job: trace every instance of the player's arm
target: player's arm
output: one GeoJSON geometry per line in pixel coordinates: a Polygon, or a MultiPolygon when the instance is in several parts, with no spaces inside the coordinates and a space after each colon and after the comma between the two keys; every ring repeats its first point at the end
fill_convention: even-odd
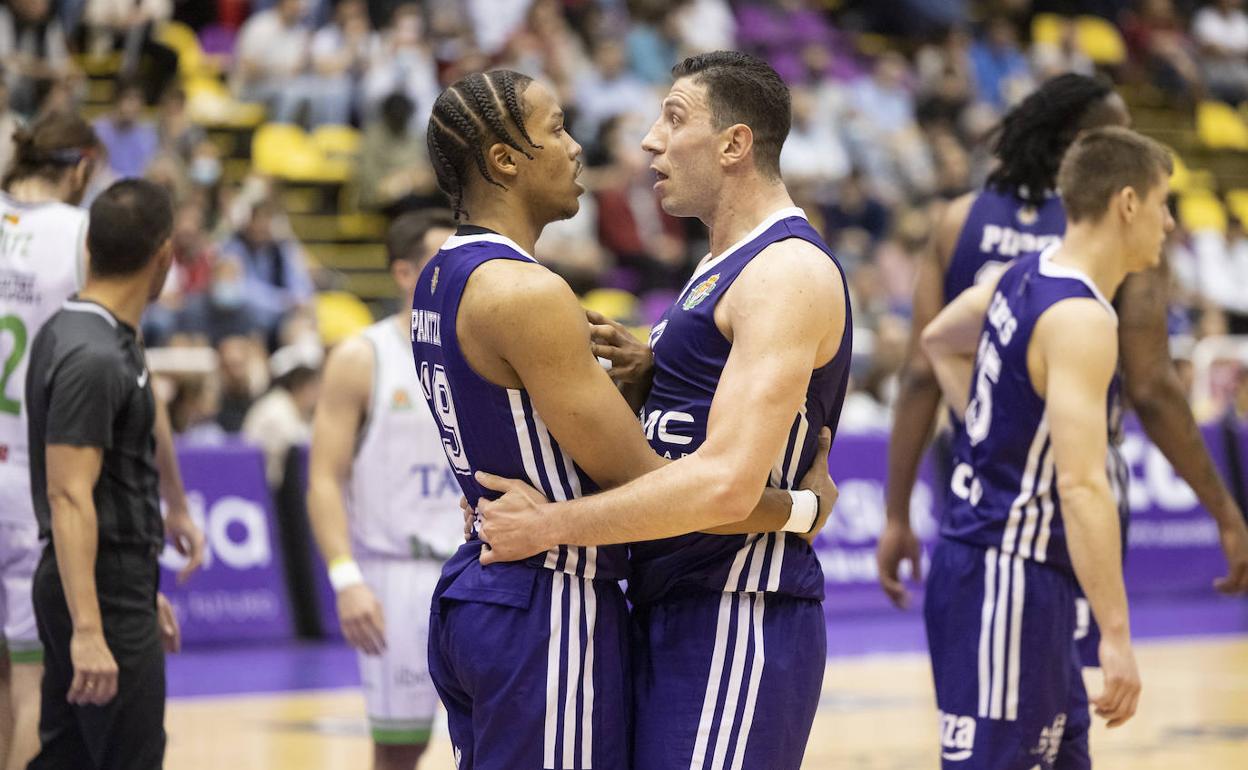
{"type": "Polygon", "coordinates": [[[339,617],[344,635],[350,644],[368,654],[378,655],[385,649],[384,618],[380,604],[366,584],[352,556],[344,496],[360,428],[370,408],[375,352],[371,344],[361,336],[343,342],[330,353],[325,365],[320,395],[315,412],[309,462],[309,484],[307,506],[314,536],[323,559],[329,568],[336,595],[339,617]]]}
{"type": "Polygon", "coordinates": [[[943,290],[945,268],[967,216],[974,195],[966,195],[951,203],[942,213],[927,247],[919,258],[913,299],[911,331],[907,357],[899,376],[899,388],[894,407],[894,420],[888,445],[888,476],[886,490],[886,524],[877,552],[881,586],[895,605],[903,607],[908,603],[908,594],[898,575],[901,561],[910,561],[914,575],[918,575],[921,547],[911,528],[910,501],[923,453],[932,431],[940,401],[940,390],[929,362],[920,345],[920,335],[928,323],[938,314],[944,303],[943,290]]]}
{"type": "Polygon", "coordinates": [[[943,309],[922,332],[921,343],[945,399],[959,419],[963,418],[969,401],[971,384],[977,347],[988,308],[996,288],[997,280],[970,287],[943,309]]]}
{"type": "Polygon", "coordinates": [[[1076,299],[1059,302],[1041,316],[1032,339],[1028,363],[1039,358],[1043,372],[1032,369],[1032,380],[1042,382],[1050,430],[1057,485],[1072,565],[1102,633],[1101,659],[1106,689],[1091,702],[1112,727],[1127,721],[1135,711],[1141,684],[1131,648],[1127,598],[1123,577],[1119,518],[1106,469],[1108,442],[1106,396],[1117,362],[1117,333],[1113,319],[1095,299],[1076,299]]]}
{"type": "Polygon", "coordinates": [[[179,583],[183,582],[202,565],[205,541],[203,532],[191,518],[176,453],[167,405],[158,395],[155,399],[156,417],[154,427],[155,449],[155,460],[159,477],[160,495],[166,506],[165,524],[166,536],[174,545],[177,551],[188,559],[187,563],[178,574],[179,583]]]}
{"type": "Polygon", "coordinates": [[[735,282],[725,298],[733,345],[710,410],[705,443],[696,451],[619,488],[565,503],[539,505],[523,517],[523,526],[510,530],[520,534],[502,549],[490,539],[491,511],[502,513],[496,503],[484,503],[479,507],[485,520],[482,535],[496,550],[482,559],[520,558],[559,543],[598,545],[664,538],[744,520],[759,502],[776,457],[780,455],[805,395],[811,371],[815,368],[821,342],[832,337],[839,341],[846,320],[842,280],[826,255],[802,241],[792,240],[770,248],[766,258],[756,259],[735,282]]]}
{"type": "Polygon", "coordinates": [[[1165,274],[1158,268],[1128,276],[1119,293],[1120,326],[1119,331],[1126,391],[1150,440],[1157,445],[1179,474],[1194,490],[1203,506],[1217,522],[1222,546],[1228,565],[1228,575],[1214,582],[1217,589],[1225,593],[1248,592],[1248,530],[1242,513],[1217,471],[1196,423],[1169,353],[1165,311],[1166,303],[1165,274]]]}

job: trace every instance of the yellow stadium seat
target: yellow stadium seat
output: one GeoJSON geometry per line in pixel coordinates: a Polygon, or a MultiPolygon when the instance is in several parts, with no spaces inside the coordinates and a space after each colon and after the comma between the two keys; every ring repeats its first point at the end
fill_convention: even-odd
{"type": "Polygon", "coordinates": [[[287,178],[294,174],[304,173],[320,161],[321,155],[301,128],[292,124],[268,123],[260,127],[253,136],[252,147],[252,161],[257,171],[262,174],[279,177],[287,178]]]}
{"type": "Polygon", "coordinates": [[[206,56],[193,29],[181,22],[169,21],[160,25],[156,35],[157,41],[175,51],[178,56],[179,72],[185,78],[203,75],[215,75],[220,71],[215,61],[206,56]]]}
{"type": "Polygon", "coordinates": [[[589,291],[582,297],[581,302],[586,309],[592,310],[612,319],[624,321],[631,318],[636,314],[639,302],[638,298],[629,292],[618,289],[601,288],[589,291]]]}
{"type": "Polygon", "coordinates": [[[312,140],[323,153],[328,156],[358,156],[362,139],[359,131],[349,126],[329,125],[317,127],[312,135],[312,140]]]}
{"type": "Polygon", "coordinates": [[[1207,101],[1200,103],[1197,108],[1196,121],[1197,134],[1202,144],[1212,149],[1248,150],[1248,126],[1235,109],[1221,102],[1207,101]]]}
{"type": "Polygon", "coordinates": [[[1232,214],[1242,223],[1248,224],[1248,189],[1236,189],[1229,191],[1226,195],[1227,207],[1232,214]]]}
{"type": "Polygon", "coordinates": [[[1033,18],[1031,32],[1033,43],[1056,44],[1060,42],[1064,24],[1068,21],[1067,17],[1049,13],[1040,13],[1033,18]]]}
{"type": "Polygon", "coordinates": [[[1180,196],[1178,203],[1178,212],[1180,221],[1185,228],[1191,231],[1204,230],[1216,230],[1225,231],[1227,223],[1227,212],[1216,195],[1206,192],[1196,192],[1180,196]]]}
{"type": "Polygon", "coordinates": [[[315,299],[315,313],[318,327],[324,346],[329,347],[361,331],[373,323],[373,317],[367,305],[355,295],[344,291],[319,292],[315,299]]]}
{"type": "Polygon", "coordinates": [[[1103,65],[1114,65],[1123,63],[1126,58],[1126,46],[1119,29],[1111,22],[1101,17],[1084,15],[1076,19],[1076,34],[1079,47],[1093,62],[1103,65]]]}

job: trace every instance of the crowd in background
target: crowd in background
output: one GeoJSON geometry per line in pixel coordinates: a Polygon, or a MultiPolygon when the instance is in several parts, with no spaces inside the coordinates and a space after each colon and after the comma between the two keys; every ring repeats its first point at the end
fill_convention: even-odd
{"type": "MultiPolygon", "coordinates": [[[[171,54],[154,30],[174,18],[196,29],[206,49],[226,57],[229,87],[238,100],[263,103],[272,121],[358,126],[364,139],[353,179],[354,206],[391,215],[440,202],[425,150],[423,129],[439,89],[474,69],[504,66],[542,77],[554,86],[585,155],[587,193],[575,218],[548,227],[537,253],[581,292],[608,285],[639,297],[634,324],[645,325],[670,301],[708,245],[703,226],[664,215],[652,192],[648,158],[640,146],[678,59],[700,51],[734,47],[767,58],[792,88],[793,126],[780,160],[784,180],[845,265],[852,287],[856,329],[855,390],[845,410],[847,427],[887,426],[891,390],[907,343],[914,266],[942,204],[982,183],[990,167],[990,134],[1002,114],[1048,76],[1070,71],[1092,74],[1094,66],[1075,43],[1073,24],[1054,42],[1029,44],[1030,19],[1038,11],[1097,13],[1119,24],[1130,58],[1113,76],[1151,84],[1178,111],[1208,97],[1237,104],[1248,98],[1248,20],[1241,0],[1101,0],[1097,2],[880,0],[870,2],[795,0],[209,0],[12,0],[0,9],[0,162],[7,160],[10,128],[41,110],[72,109],[86,86],[70,52],[119,51],[121,64],[112,111],[95,122],[107,156],[97,187],[117,177],[144,175],[168,186],[177,199],[176,269],[144,328],[149,346],[200,344],[216,348],[218,373],[171,388],[178,429],[204,438],[234,431],[297,441],[313,405],[320,354],[313,301],[316,291],[335,285],[333,274],[315,264],[294,237],[274,182],[253,175],[226,181],[219,147],[190,118],[171,54]]],[[[1248,233],[1234,220],[1226,232],[1175,232],[1168,247],[1175,280],[1171,326],[1176,357],[1188,356],[1195,338],[1248,331],[1248,233]]],[[[1228,407],[1248,415],[1248,384],[1234,397],[1204,408],[1208,418],[1228,407]]]]}

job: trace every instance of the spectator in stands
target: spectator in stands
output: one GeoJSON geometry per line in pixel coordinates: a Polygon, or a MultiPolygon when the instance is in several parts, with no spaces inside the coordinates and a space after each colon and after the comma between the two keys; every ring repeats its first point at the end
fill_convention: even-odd
{"type": "Polygon", "coordinates": [[[983,39],[973,44],[970,54],[975,76],[978,98],[1002,113],[1032,88],[1034,84],[1026,57],[1018,46],[1016,30],[1012,22],[1004,17],[995,17],[989,20],[983,39]]]}
{"type": "Polygon", "coordinates": [[[905,59],[897,53],[887,52],[878,57],[872,76],[860,78],[849,90],[849,110],[846,132],[854,162],[861,167],[877,193],[886,201],[899,201],[908,194],[927,195],[934,187],[934,172],[929,148],[924,141],[916,122],[914,100],[907,83],[908,71],[905,59]]]}
{"type": "Polygon", "coordinates": [[[737,21],[727,0],[678,0],[672,4],[673,22],[683,48],[691,54],[735,48],[737,36],[737,21]]]}
{"type": "Polygon", "coordinates": [[[1192,233],[1192,246],[1196,261],[1199,290],[1205,299],[1221,309],[1226,315],[1229,334],[1248,334],[1248,236],[1242,222],[1233,215],[1229,215],[1226,233],[1213,229],[1202,230],[1192,233]]]}
{"type": "Polygon", "coordinates": [[[1217,0],[1197,13],[1193,21],[1193,35],[1201,53],[1201,61],[1209,89],[1218,98],[1236,104],[1248,98],[1248,15],[1243,10],[1243,0],[1217,0]]]}
{"type": "Polygon", "coordinates": [[[283,347],[276,351],[269,359],[272,388],[251,406],[243,422],[242,433],[248,441],[260,447],[265,455],[266,475],[271,487],[275,489],[281,486],[288,452],[294,446],[309,443],[311,436],[311,421],[319,392],[320,374],[323,352],[319,347],[300,344],[283,347]]]}
{"type": "Polygon", "coordinates": [[[357,186],[359,190],[361,207],[381,211],[391,216],[429,204],[436,200],[436,184],[424,141],[413,135],[410,127],[414,106],[404,93],[394,93],[382,102],[379,118],[366,125],[357,168],[357,186]]]}
{"type": "Polygon", "coordinates": [[[394,10],[389,27],[382,33],[380,43],[374,47],[374,53],[363,82],[364,112],[366,119],[374,117],[383,99],[397,91],[405,94],[416,107],[413,129],[422,135],[434,102],[441,91],[433,53],[426,41],[424,19],[421,6],[414,3],[405,3],[394,10]]]}
{"type": "Polygon", "coordinates": [[[41,107],[48,93],[58,84],[65,84],[74,79],[75,75],[65,34],[59,21],[52,11],[50,0],[12,0],[0,7],[0,61],[10,90],[11,106],[23,116],[33,116],[41,107]]]}
{"type": "Polygon", "coordinates": [[[274,219],[277,209],[271,201],[265,200],[253,206],[246,225],[222,247],[222,256],[236,259],[243,269],[242,291],[246,303],[262,314],[269,335],[275,334],[283,317],[312,299],[314,286],[306,266],[305,257],[299,244],[291,238],[281,237],[275,232],[274,219]]]}
{"type": "Polygon", "coordinates": [[[1083,53],[1078,44],[1076,24],[1072,18],[1059,16],[1061,28],[1060,37],[1055,41],[1034,43],[1031,54],[1035,80],[1041,82],[1061,74],[1070,73],[1093,75],[1095,71],[1095,65],[1087,55],[1083,53]]]}
{"type": "Polygon", "coordinates": [[[322,123],[345,125],[349,122],[352,112],[358,103],[362,80],[379,41],[370,28],[366,4],[361,0],[342,0],[335,9],[334,21],[319,30],[313,38],[311,50],[312,64],[319,82],[318,89],[326,105],[318,117],[322,123]]]}
{"type": "Polygon", "coordinates": [[[922,47],[916,55],[916,69],[918,78],[917,101],[917,110],[920,120],[944,121],[955,126],[963,110],[973,101],[975,94],[974,76],[970,53],[973,39],[965,27],[955,26],[950,29],[939,44],[929,44],[922,47]]]}
{"type": "MultiPolygon", "coordinates": [[[[172,333],[187,336],[196,341],[216,346],[229,337],[263,335],[266,339],[275,322],[275,317],[247,295],[244,268],[235,257],[220,257],[214,261],[211,271],[211,282],[206,291],[187,296],[174,317],[172,333]]],[[[152,324],[161,324],[161,318],[153,317],[152,324]]]]}
{"type": "Polygon", "coordinates": [[[825,207],[822,213],[829,242],[836,242],[841,231],[853,228],[865,230],[873,244],[885,236],[889,226],[889,209],[871,193],[869,182],[864,177],[860,169],[854,167],[839,185],[833,202],[825,207]]]}
{"type": "Polygon", "coordinates": [[[242,430],[243,423],[257,395],[267,389],[269,380],[267,358],[264,347],[251,336],[233,336],[224,339],[216,346],[220,362],[220,405],[216,418],[217,423],[228,433],[237,433],[242,430]]]}
{"type": "Polygon", "coordinates": [[[1202,74],[1196,60],[1193,43],[1186,33],[1185,28],[1174,7],[1172,0],[1140,0],[1138,13],[1127,14],[1124,18],[1123,29],[1124,38],[1135,62],[1146,70],[1153,84],[1177,103],[1185,105],[1204,97],[1205,87],[1202,74]]]}
{"type": "Polygon", "coordinates": [[[172,2],[168,0],[86,0],[85,17],[90,37],[90,50],[94,53],[121,51],[122,59],[119,75],[123,78],[137,80],[143,84],[146,103],[155,104],[177,73],[178,64],[177,53],[153,39],[156,25],[169,19],[172,14],[172,2]]]}
{"type": "Polygon", "coordinates": [[[791,92],[792,110],[792,123],[789,135],[783,146],[780,158],[781,173],[788,184],[809,188],[816,191],[845,177],[850,171],[848,151],[839,133],[840,123],[833,120],[821,120],[815,95],[810,87],[794,87],[791,92]]]}
{"type": "Polygon", "coordinates": [[[187,108],[186,92],[179,87],[174,87],[165,92],[161,100],[157,129],[161,150],[172,154],[188,163],[196,146],[207,138],[205,130],[193,121],[187,108]]]}
{"type": "Polygon", "coordinates": [[[310,31],[303,21],[304,0],[279,0],[274,8],[256,13],[248,19],[240,31],[235,50],[234,88],[236,93],[243,101],[260,102],[267,105],[272,119],[279,122],[294,122],[305,105],[311,105],[314,113],[318,104],[315,78],[309,78],[310,31]]]}
{"type": "Polygon", "coordinates": [[[625,39],[630,69],[635,76],[651,85],[665,85],[671,81],[670,67],[678,59],[678,37],[672,5],[665,0],[633,0],[629,4],[632,23],[625,39]]]}
{"type": "Polygon", "coordinates": [[[135,81],[123,81],[117,85],[116,109],[111,117],[101,118],[95,122],[95,130],[107,152],[109,165],[118,178],[142,177],[159,150],[160,143],[156,128],[152,123],[142,117],[145,104],[142,87],[135,81]]]}
{"type": "Polygon", "coordinates": [[[611,118],[642,110],[654,100],[649,86],[628,69],[627,53],[620,41],[607,38],[597,41],[593,54],[593,65],[574,84],[575,98],[578,109],[577,135],[585,137],[597,136],[604,122],[611,118]]]}

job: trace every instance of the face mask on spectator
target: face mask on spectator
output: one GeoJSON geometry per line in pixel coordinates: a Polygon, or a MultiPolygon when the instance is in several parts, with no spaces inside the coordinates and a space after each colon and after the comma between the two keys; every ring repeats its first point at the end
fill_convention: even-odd
{"type": "Polygon", "coordinates": [[[210,187],[216,184],[221,175],[221,164],[217,159],[209,156],[201,156],[193,159],[189,171],[189,177],[194,184],[205,187],[210,187]]]}
{"type": "Polygon", "coordinates": [[[244,298],[243,284],[241,280],[230,279],[214,283],[212,287],[212,303],[221,309],[234,310],[242,306],[244,298]]]}

